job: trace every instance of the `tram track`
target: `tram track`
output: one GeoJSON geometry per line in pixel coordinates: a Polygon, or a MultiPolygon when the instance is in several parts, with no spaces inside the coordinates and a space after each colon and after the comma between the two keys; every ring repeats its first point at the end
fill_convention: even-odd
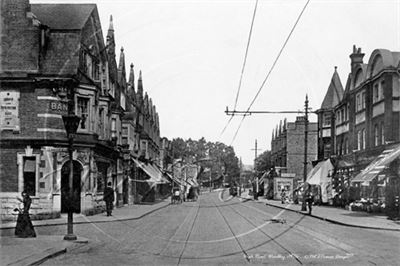
{"type": "MultiPolygon", "coordinates": [[[[249,263],[250,261],[249,256],[245,249],[243,247],[238,238],[233,230],[231,226],[224,215],[222,213],[219,206],[214,202],[216,208],[221,216],[228,227],[233,236],[236,241],[242,252],[245,256],[246,261],[249,263]]],[[[231,208],[233,209],[232,206],[231,208]]]]}
{"type": "MultiPolygon", "coordinates": [[[[379,255],[374,255],[374,251],[369,252],[339,240],[334,236],[330,236],[330,231],[323,228],[319,228],[319,230],[323,230],[323,232],[315,232],[314,228],[310,228],[306,223],[303,225],[299,225],[298,222],[292,220],[287,223],[289,227],[297,232],[302,234],[316,241],[319,241],[331,247],[341,251],[347,254],[353,254],[355,249],[360,254],[366,257],[371,257],[372,254],[374,259],[380,259],[386,261],[386,257],[379,255]]],[[[251,208],[261,213],[267,213],[257,208],[250,206],[245,206],[251,208]]],[[[274,207],[278,209],[278,207],[274,207]]],[[[303,216],[303,218],[307,216],[303,216]]]]}
{"type": "Polygon", "coordinates": [[[197,210],[196,208],[196,213],[192,223],[190,227],[190,229],[188,233],[187,234],[184,244],[183,248],[179,256],[177,265],[180,265],[182,258],[189,240],[191,233],[192,235],[193,228],[199,213],[200,207],[199,209],[200,204],[199,203],[197,210]]]}

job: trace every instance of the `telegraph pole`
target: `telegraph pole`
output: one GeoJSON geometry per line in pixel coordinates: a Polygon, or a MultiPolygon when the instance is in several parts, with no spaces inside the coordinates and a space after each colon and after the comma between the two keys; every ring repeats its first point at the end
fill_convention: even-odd
{"type": "Polygon", "coordinates": [[[254,150],[255,151],[254,168],[255,177],[256,183],[255,199],[259,198],[258,197],[259,187],[258,177],[256,171],[256,167],[257,151],[260,149],[257,149],[257,138],[255,141],[255,148],[251,150],[254,150]]]}
{"type": "MultiPolygon", "coordinates": [[[[303,177],[303,181],[305,184],[307,177],[307,162],[308,144],[308,108],[309,110],[308,103],[309,103],[308,99],[308,95],[306,93],[305,108],[305,125],[304,134],[305,138],[304,139],[304,158],[303,177]]],[[[306,211],[306,203],[304,197],[305,193],[303,193],[302,209],[300,210],[305,211],[306,211]]]]}

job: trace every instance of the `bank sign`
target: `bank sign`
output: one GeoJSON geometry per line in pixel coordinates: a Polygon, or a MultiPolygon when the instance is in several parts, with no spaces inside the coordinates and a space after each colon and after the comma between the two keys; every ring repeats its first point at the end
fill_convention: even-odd
{"type": "Polygon", "coordinates": [[[19,101],[20,93],[16,91],[0,91],[0,130],[19,130],[20,126],[19,115],[18,116],[19,108],[19,101]]]}

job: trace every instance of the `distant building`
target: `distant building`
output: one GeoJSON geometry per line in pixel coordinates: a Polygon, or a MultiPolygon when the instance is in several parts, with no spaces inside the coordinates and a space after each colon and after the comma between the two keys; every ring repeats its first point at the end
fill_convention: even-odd
{"type": "MultiPolygon", "coordinates": [[[[304,163],[305,126],[305,116],[298,116],[295,122],[287,122],[286,119],[277,126],[272,135],[271,148],[271,162],[275,167],[280,177],[285,177],[292,178],[294,182],[292,182],[295,187],[297,183],[303,181],[304,163]]],[[[317,159],[317,123],[309,122],[308,127],[307,163],[307,172],[311,170],[312,166],[311,162],[317,159]]]]}

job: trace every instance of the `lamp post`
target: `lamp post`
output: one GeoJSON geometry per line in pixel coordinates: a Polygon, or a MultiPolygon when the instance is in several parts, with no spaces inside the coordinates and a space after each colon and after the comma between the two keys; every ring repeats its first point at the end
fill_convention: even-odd
{"type": "Polygon", "coordinates": [[[77,131],[80,121],[80,117],[72,114],[65,115],[67,116],[62,116],[65,128],[67,132],[68,141],[69,145],[68,149],[69,155],[69,193],[68,212],[67,229],[67,233],[64,237],[64,240],[76,240],[77,236],[73,232],[73,206],[74,201],[73,186],[73,141],[74,135],[77,131]]]}

